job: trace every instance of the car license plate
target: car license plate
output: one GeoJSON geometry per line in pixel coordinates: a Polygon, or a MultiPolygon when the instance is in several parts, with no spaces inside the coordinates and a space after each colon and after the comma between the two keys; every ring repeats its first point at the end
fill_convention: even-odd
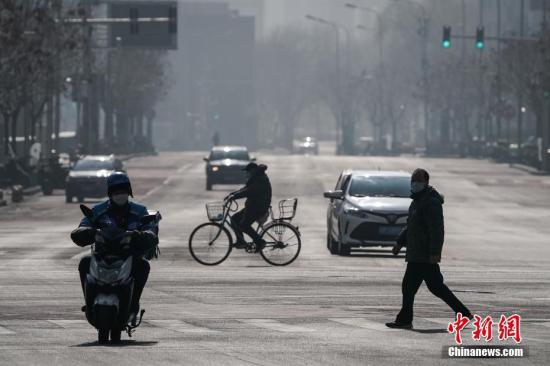
{"type": "Polygon", "coordinates": [[[379,234],[385,236],[398,236],[400,233],[402,229],[402,227],[400,226],[380,226],[379,229],[379,234]]]}

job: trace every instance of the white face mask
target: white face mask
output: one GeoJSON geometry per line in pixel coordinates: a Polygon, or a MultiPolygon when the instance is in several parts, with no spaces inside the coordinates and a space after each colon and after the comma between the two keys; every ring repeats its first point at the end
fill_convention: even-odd
{"type": "Polygon", "coordinates": [[[116,194],[112,195],[111,199],[116,205],[121,206],[126,205],[124,204],[128,203],[129,198],[129,194],[127,193],[119,193],[121,194],[116,194]]]}

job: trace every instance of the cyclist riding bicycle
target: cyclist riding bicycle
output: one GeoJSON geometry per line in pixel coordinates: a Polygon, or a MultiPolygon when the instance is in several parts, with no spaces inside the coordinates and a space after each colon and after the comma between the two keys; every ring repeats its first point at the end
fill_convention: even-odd
{"type": "Polygon", "coordinates": [[[235,246],[238,248],[245,248],[247,245],[244,238],[243,232],[252,238],[257,253],[265,247],[265,242],[256,231],[252,227],[253,223],[262,219],[267,216],[271,204],[272,192],[271,185],[268,177],[265,172],[268,166],[262,164],[258,164],[251,162],[243,169],[246,173],[248,179],[245,187],[228,195],[225,200],[231,201],[237,199],[246,198],[245,208],[235,214],[231,218],[231,225],[237,237],[237,242],[235,246]]]}

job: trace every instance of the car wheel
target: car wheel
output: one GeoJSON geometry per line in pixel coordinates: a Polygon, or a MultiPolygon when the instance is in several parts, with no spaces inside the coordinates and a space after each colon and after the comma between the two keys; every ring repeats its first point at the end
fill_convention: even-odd
{"type": "Polygon", "coordinates": [[[80,196],[78,196],[77,199],[79,203],[83,203],[84,201],[84,197],[80,196]]]}
{"type": "Polygon", "coordinates": [[[206,189],[207,191],[211,191],[212,189],[212,184],[210,180],[210,179],[207,178],[206,183],[206,189]]]}

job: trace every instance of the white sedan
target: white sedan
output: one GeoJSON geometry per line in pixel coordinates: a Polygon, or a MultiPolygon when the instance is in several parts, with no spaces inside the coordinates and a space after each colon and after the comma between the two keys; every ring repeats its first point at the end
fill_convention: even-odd
{"type": "Polygon", "coordinates": [[[410,195],[410,187],[411,175],[405,172],[383,171],[367,171],[347,170],[342,172],[338,180],[334,191],[325,192],[324,197],[330,199],[327,212],[327,247],[332,254],[349,255],[352,248],[380,246],[393,246],[396,242],[399,234],[406,224],[408,215],[408,209],[411,202],[410,195]]]}

